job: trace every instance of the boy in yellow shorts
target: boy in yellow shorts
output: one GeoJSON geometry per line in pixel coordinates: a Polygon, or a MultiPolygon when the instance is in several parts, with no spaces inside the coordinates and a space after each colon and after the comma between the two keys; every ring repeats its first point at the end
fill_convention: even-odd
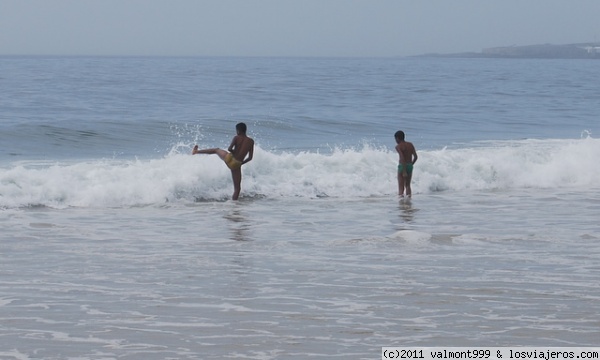
{"type": "Polygon", "coordinates": [[[236,126],[237,135],[233,137],[230,145],[228,151],[218,148],[199,150],[197,145],[195,145],[192,151],[192,155],[199,154],[217,154],[225,163],[231,171],[234,188],[234,192],[232,196],[232,200],[238,200],[241,189],[241,181],[242,179],[241,166],[252,160],[254,148],[254,140],[246,135],[247,127],[245,123],[238,123],[236,126]]]}

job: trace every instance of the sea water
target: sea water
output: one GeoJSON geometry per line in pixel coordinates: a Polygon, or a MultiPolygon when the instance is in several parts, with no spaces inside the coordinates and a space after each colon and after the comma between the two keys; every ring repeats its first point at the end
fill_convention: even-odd
{"type": "Polygon", "coordinates": [[[0,66],[0,359],[182,359],[379,358],[382,346],[597,346],[600,336],[600,165],[600,108],[599,63],[583,60],[237,58],[1,57],[0,66]],[[239,121],[245,121],[256,144],[254,159],[243,167],[242,199],[233,202],[230,172],[216,155],[190,155],[192,146],[227,148],[239,121]],[[404,130],[417,149],[412,198],[398,198],[394,131],[404,130]]]}

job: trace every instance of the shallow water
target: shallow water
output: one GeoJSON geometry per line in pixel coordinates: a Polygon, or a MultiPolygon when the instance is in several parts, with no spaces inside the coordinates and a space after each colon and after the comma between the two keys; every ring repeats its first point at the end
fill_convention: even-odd
{"type": "Polygon", "coordinates": [[[596,220],[576,215],[599,208],[600,202],[567,193],[540,198],[536,194],[480,194],[473,196],[421,196],[401,201],[391,198],[374,198],[350,201],[319,199],[260,200],[120,209],[82,209],[9,211],[3,223],[3,254],[1,269],[3,341],[24,358],[241,358],[268,359],[295,356],[314,358],[333,356],[356,358],[377,358],[381,346],[519,346],[594,346],[600,334],[598,272],[599,241],[596,220]],[[480,213],[493,213],[497,221],[482,221],[480,213]],[[571,203],[570,210],[552,211],[566,202],[571,203]]]}

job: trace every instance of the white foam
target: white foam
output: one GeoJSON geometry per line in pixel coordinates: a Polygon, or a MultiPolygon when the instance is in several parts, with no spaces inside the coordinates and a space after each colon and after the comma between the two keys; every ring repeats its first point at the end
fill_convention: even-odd
{"type": "MultiPolygon", "coordinates": [[[[182,154],[173,151],[167,156],[159,159],[122,161],[110,160],[90,160],[71,163],[16,163],[0,169],[0,208],[11,208],[27,206],[73,207],[115,207],[160,204],[176,201],[227,200],[232,194],[231,174],[216,155],[196,155],[182,154]]],[[[596,187],[600,182],[600,171],[596,159],[600,157],[600,140],[589,138],[578,140],[532,140],[486,143],[470,148],[420,151],[414,174],[413,194],[447,191],[494,189],[588,187],[596,187]]],[[[254,160],[243,167],[242,195],[252,197],[300,197],[305,198],[328,197],[352,198],[390,196],[397,192],[396,174],[397,154],[392,150],[364,146],[359,149],[334,150],[330,155],[311,152],[289,153],[273,153],[257,147],[254,160]]]]}
{"type": "Polygon", "coordinates": [[[7,359],[25,360],[32,359],[26,354],[22,353],[16,349],[13,349],[9,351],[0,351],[0,358],[7,359]]]}
{"type": "Polygon", "coordinates": [[[589,138],[578,140],[529,140],[481,143],[481,147],[424,152],[419,160],[418,171],[415,175],[415,187],[421,192],[449,190],[482,189],[546,188],[577,187],[592,187],[600,182],[600,169],[597,165],[597,159],[600,155],[600,140],[589,138]]]}
{"type": "Polygon", "coordinates": [[[422,232],[411,230],[400,230],[393,234],[392,238],[404,240],[408,243],[415,244],[424,244],[430,241],[433,236],[429,233],[422,232]]]}

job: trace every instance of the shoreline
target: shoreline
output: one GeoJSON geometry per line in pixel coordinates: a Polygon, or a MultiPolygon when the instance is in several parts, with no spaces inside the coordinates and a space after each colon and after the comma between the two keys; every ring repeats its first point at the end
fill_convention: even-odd
{"type": "Polygon", "coordinates": [[[526,59],[600,59],[600,42],[591,43],[584,43],[557,45],[549,44],[530,45],[520,46],[513,45],[511,46],[495,47],[483,49],[481,52],[467,52],[461,53],[439,54],[435,53],[419,55],[414,57],[462,58],[503,58],[526,59]]]}

